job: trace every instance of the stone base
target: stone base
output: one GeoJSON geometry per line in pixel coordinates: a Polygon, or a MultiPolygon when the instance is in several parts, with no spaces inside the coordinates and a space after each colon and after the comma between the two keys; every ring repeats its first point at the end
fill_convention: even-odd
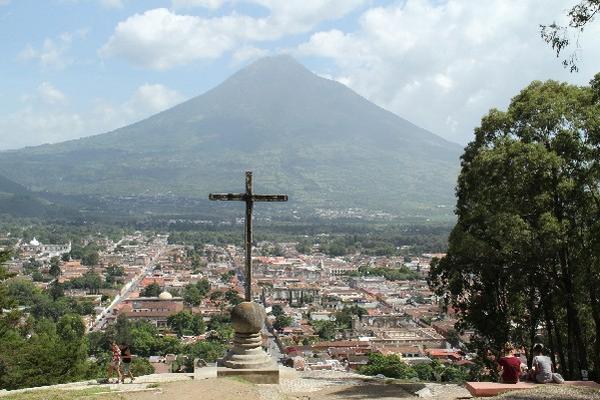
{"type": "Polygon", "coordinates": [[[235,369],[250,369],[252,370],[271,369],[276,367],[276,365],[269,355],[261,348],[262,338],[260,333],[240,333],[236,332],[234,338],[234,346],[223,359],[218,362],[219,366],[235,369]]]}
{"type": "Polygon", "coordinates": [[[221,367],[217,367],[217,378],[233,377],[237,377],[255,384],[279,384],[279,368],[257,369],[237,369],[221,367]]]}
{"type": "Polygon", "coordinates": [[[205,367],[195,367],[194,371],[194,375],[193,379],[195,380],[210,379],[217,378],[217,367],[215,366],[209,366],[205,367]]]}

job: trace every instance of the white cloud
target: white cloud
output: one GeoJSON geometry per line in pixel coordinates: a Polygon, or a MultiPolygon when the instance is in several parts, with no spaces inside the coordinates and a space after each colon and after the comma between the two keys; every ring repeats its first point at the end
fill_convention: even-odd
{"type": "Polygon", "coordinates": [[[233,60],[237,63],[241,63],[251,61],[263,57],[267,56],[270,52],[268,50],[251,46],[248,46],[237,49],[232,56],[233,60]]]}
{"type": "Polygon", "coordinates": [[[100,3],[103,7],[108,8],[123,8],[124,5],[123,0],[100,0],[100,3]]]}
{"type": "Polygon", "coordinates": [[[145,83],[136,89],[130,98],[121,104],[113,104],[101,99],[97,99],[89,117],[93,124],[88,134],[94,134],[109,131],[132,123],[150,116],[154,114],[165,110],[185,100],[184,96],[177,92],[161,84],[153,84],[145,83]]]}
{"type": "Polygon", "coordinates": [[[104,100],[98,99],[92,108],[84,111],[76,110],[63,92],[47,82],[42,82],[34,93],[22,96],[23,106],[15,112],[7,115],[0,115],[0,132],[2,132],[2,141],[0,141],[0,150],[49,143],[54,143],[109,131],[116,129],[164,110],[184,100],[183,96],[177,92],[161,84],[152,84],[146,83],[137,88],[128,100],[120,104],[112,104],[104,100]]]}
{"type": "Polygon", "coordinates": [[[426,1],[418,0],[406,0],[371,8],[362,13],[355,30],[347,32],[338,29],[316,32],[294,50],[296,55],[324,57],[334,61],[335,71],[327,71],[331,75],[342,77],[353,89],[373,101],[419,125],[450,139],[464,143],[470,139],[474,127],[479,124],[480,118],[492,107],[505,107],[512,96],[534,79],[560,79],[582,84],[589,80],[600,63],[600,49],[594,42],[600,31],[599,24],[591,25],[582,36],[582,71],[576,75],[569,74],[553,56],[552,50],[540,39],[539,24],[556,21],[570,5],[570,0],[494,0],[475,2],[467,0],[426,1]]]}
{"type": "Polygon", "coordinates": [[[39,61],[40,65],[45,68],[50,68],[63,69],[72,62],[67,53],[71,45],[71,41],[70,37],[66,36],[57,40],[46,38],[40,48],[35,48],[29,44],[19,53],[18,58],[25,61],[34,60],[39,61]]]}
{"type": "MultiPolygon", "coordinates": [[[[107,43],[101,48],[100,53],[103,57],[117,56],[125,59],[134,64],[161,70],[203,59],[215,59],[227,52],[241,50],[237,57],[244,56],[242,49],[254,47],[251,43],[277,40],[287,35],[308,32],[324,20],[337,19],[360,6],[366,0],[332,0],[328,1],[304,0],[289,0],[284,2],[272,0],[251,0],[250,2],[266,7],[271,12],[268,16],[259,18],[233,13],[227,15],[208,18],[190,15],[181,15],[164,8],[149,10],[141,14],[136,14],[119,23],[107,43]]],[[[224,3],[217,1],[180,1],[175,4],[212,6],[217,7],[224,3]]]]}
{"type": "Polygon", "coordinates": [[[72,33],[66,32],[61,34],[55,38],[46,38],[40,46],[36,47],[29,44],[24,47],[18,55],[18,59],[25,61],[38,61],[43,68],[52,68],[60,70],[73,63],[73,59],[69,54],[74,39],[82,38],[86,36],[88,31],[83,29],[72,33]]]}
{"type": "Polygon", "coordinates": [[[162,111],[182,101],[184,97],[176,91],[169,88],[161,84],[151,84],[145,83],[138,88],[132,98],[128,103],[128,107],[136,112],[146,113],[153,113],[162,111]]]}
{"type": "Polygon", "coordinates": [[[81,136],[85,131],[86,121],[79,114],[65,111],[58,111],[54,109],[45,109],[30,105],[27,106],[10,115],[0,115],[0,129],[3,133],[3,139],[0,143],[0,149],[17,148],[46,143],[51,143],[81,136]]]}
{"type": "Polygon", "coordinates": [[[4,6],[9,4],[11,0],[0,0],[0,6],[4,6]]]}
{"type": "Polygon", "coordinates": [[[214,10],[218,9],[228,2],[228,0],[172,0],[173,8],[185,8],[200,7],[209,9],[214,10]]]}
{"type": "Polygon", "coordinates": [[[166,9],[162,8],[148,11],[143,14],[137,14],[118,24],[113,35],[101,50],[101,56],[120,56],[133,63],[157,69],[166,69],[176,65],[183,65],[197,59],[214,59],[233,47],[235,41],[227,31],[237,25],[236,21],[220,18],[206,20],[199,17],[175,14],[166,9]]]}
{"type": "Polygon", "coordinates": [[[67,99],[64,93],[49,83],[44,81],[37,89],[37,93],[41,100],[49,104],[55,104],[64,103],[67,99]]]}

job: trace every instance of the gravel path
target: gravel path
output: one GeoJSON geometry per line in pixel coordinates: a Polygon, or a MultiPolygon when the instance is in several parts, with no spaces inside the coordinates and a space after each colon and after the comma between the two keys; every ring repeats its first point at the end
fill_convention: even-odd
{"type": "Polygon", "coordinates": [[[419,393],[432,400],[446,400],[467,399],[472,398],[467,390],[458,385],[426,384],[403,384],[384,379],[376,379],[357,374],[333,371],[313,371],[309,372],[296,372],[294,376],[287,376],[283,375],[279,386],[275,385],[264,385],[258,386],[261,400],[327,400],[348,399],[367,400],[371,399],[386,400],[408,398],[417,399],[419,393]]]}
{"type": "Polygon", "coordinates": [[[498,397],[499,399],[506,400],[600,400],[600,390],[583,387],[577,387],[566,385],[539,385],[541,386],[529,390],[517,391],[510,393],[506,393],[498,397]]]}

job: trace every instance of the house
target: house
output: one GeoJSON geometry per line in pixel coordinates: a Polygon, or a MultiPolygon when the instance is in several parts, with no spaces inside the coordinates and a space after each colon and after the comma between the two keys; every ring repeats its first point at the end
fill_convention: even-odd
{"type": "Polygon", "coordinates": [[[139,297],[125,300],[120,306],[117,313],[119,315],[123,314],[131,320],[145,320],[154,324],[157,328],[162,329],[167,328],[167,321],[168,317],[184,310],[183,298],[179,297],[173,297],[169,292],[163,292],[157,297],[139,297]]]}

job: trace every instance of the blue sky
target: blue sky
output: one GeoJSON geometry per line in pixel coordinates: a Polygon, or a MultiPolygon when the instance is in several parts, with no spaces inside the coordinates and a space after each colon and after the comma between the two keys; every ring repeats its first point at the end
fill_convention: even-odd
{"type": "Polygon", "coordinates": [[[468,142],[482,115],[493,107],[503,108],[520,89],[532,80],[558,79],[585,85],[600,68],[600,44],[592,38],[600,37],[600,22],[591,25],[580,39],[580,73],[569,74],[539,37],[539,24],[563,20],[565,11],[576,2],[571,0],[404,0],[400,1],[342,0],[0,0],[0,50],[3,56],[0,69],[0,150],[71,139],[111,130],[146,117],[208,90],[254,59],[271,54],[289,53],[317,74],[340,81],[379,105],[445,138],[460,143],[468,142]]]}

